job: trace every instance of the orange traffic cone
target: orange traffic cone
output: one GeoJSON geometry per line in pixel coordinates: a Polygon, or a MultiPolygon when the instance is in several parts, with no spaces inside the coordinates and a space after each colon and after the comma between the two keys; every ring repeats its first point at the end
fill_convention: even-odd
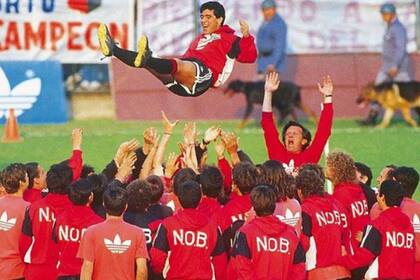
{"type": "Polygon", "coordinates": [[[4,133],[2,138],[2,142],[8,143],[19,142],[23,141],[23,139],[20,135],[17,120],[15,116],[14,109],[9,109],[9,115],[7,119],[6,124],[4,128],[4,133]]]}

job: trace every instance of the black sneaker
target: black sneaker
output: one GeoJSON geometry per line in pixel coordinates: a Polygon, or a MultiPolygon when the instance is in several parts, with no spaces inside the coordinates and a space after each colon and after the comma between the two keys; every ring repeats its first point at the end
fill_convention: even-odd
{"type": "Polygon", "coordinates": [[[113,55],[113,50],[116,45],[116,44],[112,38],[108,29],[106,25],[104,24],[100,24],[98,28],[98,32],[97,33],[101,51],[105,57],[108,57],[113,55]]]}
{"type": "Polygon", "coordinates": [[[147,36],[143,35],[142,35],[138,42],[137,47],[137,55],[135,59],[134,64],[135,66],[141,68],[145,67],[146,64],[148,59],[152,56],[152,53],[149,48],[147,36]]]}

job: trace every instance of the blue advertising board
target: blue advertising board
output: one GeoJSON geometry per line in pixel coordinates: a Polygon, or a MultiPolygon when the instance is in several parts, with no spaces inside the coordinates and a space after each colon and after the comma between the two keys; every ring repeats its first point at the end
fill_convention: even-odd
{"type": "Polygon", "coordinates": [[[9,109],[13,107],[19,123],[62,123],[68,121],[68,109],[67,100],[65,96],[62,79],[62,67],[60,63],[55,61],[0,61],[0,123],[4,123],[9,109]]]}

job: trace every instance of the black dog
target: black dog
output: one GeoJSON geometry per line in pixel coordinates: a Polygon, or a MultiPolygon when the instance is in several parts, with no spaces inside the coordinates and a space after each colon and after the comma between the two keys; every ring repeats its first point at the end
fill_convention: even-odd
{"type": "MultiPolygon", "coordinates": [[[[282,81],[278,89],[273,93],[272,102],[273,107],[277,109],[279,113],[279,122],[281,122],[289,115],[291,115],[292,119],[296,120],[296,115],[293,109],[298,108],[313,119],[316,123],[317,118],[315,113],[302,104],[300,92],[301,88],[292,82],[282,81]]],[[[262,104],[264,97],[264,81],[254,81],[256,82],[248,81],[235,80],[230,82],[224,92],[230,96],[234,96],[232,95],[240,92],[245,94],[247,103],[245,112],[240,127],[244,127],[250,116],[253,110],[253,104],[262,104]]]]}

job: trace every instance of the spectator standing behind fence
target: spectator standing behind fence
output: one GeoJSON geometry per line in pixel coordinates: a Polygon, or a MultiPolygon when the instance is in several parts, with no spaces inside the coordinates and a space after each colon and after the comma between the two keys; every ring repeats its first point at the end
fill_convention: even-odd
{"type": "MultiPolygon", "coordinates": [[[[383,20],[387,26],[383,37],[382,50],[382,65],[375,80],[375,86],[385,82],[407,82],[411,80],[409,70],[409,57],[407,51],[407,33],[406,29],[397,17],[396,8],[392,3],[386,3],[381,6],[380,11],[383,20]]],[[[373,124],[378,116],[379,114],[379,105],[375,102],[371,107],[368,117],[365,121],[366,124],[373,124]]]]}
{"type": "Polygon", "coordinates": [[[257,70],[262,79],[264,78],[264,74],[272,71],[284,73],[285,69],[286,49],[287,25],[281,16],[276,11],[276,4],[274,0],[264,0],[261,6],[264,21],[258,29],[257,40],[258,57],[257,62],[257,70]]]}

